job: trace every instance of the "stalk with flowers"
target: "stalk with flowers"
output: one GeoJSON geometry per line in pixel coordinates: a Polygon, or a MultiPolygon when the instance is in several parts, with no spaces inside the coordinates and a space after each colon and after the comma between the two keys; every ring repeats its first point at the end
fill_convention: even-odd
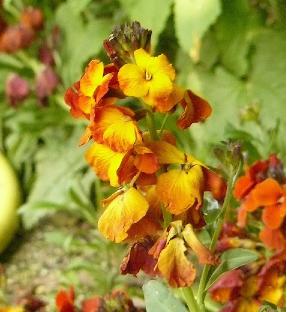
{"type": "MultiPolygon", "coordinates": [[[[176,76],[175,69],[164,54],[152,57],[150,49],[151,31],[142,28],[138,22],[116,27],[103,44],[111,63],[107,65],[98,60],[93,60],[88,64],[82,77],[67,90],[65,98],[73,117],[86,119],[89,123],[80,141],[80,146],[92,141],[86,153],[86,159],[99,178],[117,189],[112,195],[102,201],[104,210],[98,221],[98,230],[107,239],[117,243],[128,243],[130,248],[120,267],[122,273],[137,275],[141,270],[153,278],[162,277],[171,288],[181,290],[177,293],[183,299],[190,312],[206,312],[206,298],[208,290],[224,271],[230,270],[236,266],[225,268],[217,248],[229,210],[233,186],[241,167],[240,147],[237,143],[231,142],[216,149],[216,153],[222,164],[222,173],[220,174],[190,155],[178,148],[175,135],[165,128],[165,120],[179,109],[183,110],[176,123],[179,129],[183,130],[188,128],[194,123],[206,121],[212,111],[210,104],[191,90],[184,90],[176,84],[176,76]],[[210,241],[205,245],[199,238],[199,233],[206,231],[206,216],[203,211],[205,192],[209,192],[222,206],[209,229],[210,241]],[[157,123],[158,112],[163,116],[161,125],[157,123]]],[[[249,260],[242,260],[239,266],[246,264],[249,260]]],[[[245,249],[241,249],[243,256],[245,249]]]]}

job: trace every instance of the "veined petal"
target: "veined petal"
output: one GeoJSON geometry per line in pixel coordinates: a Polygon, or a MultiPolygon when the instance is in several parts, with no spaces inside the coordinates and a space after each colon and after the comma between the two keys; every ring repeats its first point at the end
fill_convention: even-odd
{"type": "Polygon", "coordinates": [[[118,75],[118,79],[120,88],[126,96],[142,97],[146,96],[148,94],[149,86],[149,82],[145,80],[145,72],[138,66],[134,64],[126,64],[120,68],[118,75]]]}
{"type": "Polygon", "coordinates": [[[166,278],[168,282],[171,287],[187,287],[191,286],[196,276],[196,272],[192,264],[188,260],[185,254],[186,248],[182,239],[178,238],[173,238],[168,244],[161,252],[158,261],[158,268],[161,274],[166,278]]]}
{"type": "Polygon", "coordinates": [[[149,63],[148,61],[146,67],[147,71],[151,73],[152,75],[156,73],[157,74],[158,73],[162,74],[166,76],[172,81],[175,79],[175,71],[173,66],[169,63],[168,59],[164,54],[160,54],[159,56],[154,57],[150,57],[149,63]]]}
{"type": "Polygon", "coordinates": [[[205,120],[205,119],[209,117],[212,111],[211,107],[208,102],[195,94],[190,90],[187,90],[185,93],[184,98],[181,102],[182,108],[183,106],[184,111],[180,117],[177,121],[177,124],[179,128],[185,129],[189,127],[193,123],[201,122],[205,120]]]}
{"type": "Polygon", "coordinates": [[[101,84],[103,76],[104,70],[104,64],[98,60],[92,60],[88,65],[83,76],[80,81],[80,90],[83,95],[90,97],[92,97],[97,87],[101,84]]]}
{"type": "Polygon", "coordinates": [[[123,152],[127,151],[137,142],[141,142],[141,135],[135,121],[132,119],[133,115],[133,112],[127,108],[108,105],[109,106],[104,106],[95,110],[95,114],[93,122],[91,129],[93,134],[93,137],[97,142],[106,144],[112,149],[119,152],[123,152]]]}
{"type": "Polygon", "coordinates": [[[284,219],[285,215],[285,210],[286,208],[284,203],[282,204],[278,204],[267,206],[263,209],[262,218],[262,220],[267,227],[274,230],[280,227],[284,219]]]}
{"type": "Polygon", "coordinates": [[[158,160],[159,164],[184,164],[186,160],[185,154],[181,151],[175,146],[165,141],[151,141],[147,143],[148,146],[153,152],[156,156],[158,160]]]}
{"type": "Polygon", "coordinates": [[[191,249],[194,251],[198,258],[200,263],[203,264],[214,264],[216,263],[214,255],[210,252],[210,250],[203,245],[199,240],[195,234],[190,224],[187,224],[184,229],[182,233],[183,236],[185,240],[191,249]]]}
{"type": "Polygon", "coordinates": [[[244,204],[247,211],[253,211],[260,207],[260,206],[264,206],[276,204],[277,202],[283,194],[283,190],[280,185],[277,181],[271,178],[269,178],[256,185],[254,189],[250,192],[244,204]]]}
{"type": "Polygon", "coordinates": [[[159,166],[157,158],[155,154],[150,149],[145,146],[141,145],[137,145],[134,147],[135,155],[134,166],[141,172],[143,172],[147,174],[152,174],[156,172],[159,168],[159,166]]]}
{"type": "Polygon", "coordinates": [[[121,153],[115,152],[108,147],[101,144],[95,143],[86,151],[86,158],[88,162],[93,168],[96,173],[99,177],[101,179],[105,181],[110,181],[111,186],[118,186],[118,180],[117,171],[125,154],[121,153]]]}
{"type": "Polygon", "coordinates": [[[159,176],[156,188],[158,196],[169,212],[176,215],[183,213],[187,210],[197,202],[197,205],[200,206],[202,202],[203,180],[203,175],[201,167],[196,165],[187,171],[174,169],[162,174],[159,176]]]}
{"type": "Polygon", "coordinates": [[[259,236],[261,240],[265,245],[271,249],[279,250],[283,250],[285,247],[286,241],[283,234],[280,229],[277,229],[273,230],[266,227],[260,232],[259,236]]]}
{"type": "Polygon", "coordinates": [[[168,99],[173,90],[173,85],[169,77],[161,73],[155,73],[152,78],[149,82],[149,97],[151,100],[164,98],[168,99]]]}
{"type": "Polygon", "coordinates": [[[128,236],[127,232],[133,224],[137,222],[144,217],[148,210],[148,202],[140,192],[134,188],[130,188],[130,189],[123,193],[117,196],[108,206],[100,218],[98,224],[99,231],[108,239],[118,243],[126,239],[128,236]]]}
{"type": "Polygon", "coordinates": [[[131,274],[136,275],[141,270],[150,275],[154,276],[158,274],[156,267],[156,261],[148,252],[154,242],[150,240],[145,240],[140,242],[133,244],[128,253],[123,260],[120,268],[122,274],[131,274]]]}
{"type": "Polygon", "coordinates": [[[148,105],[150,100],[151,104],[149,105],[154,105],[157,111],[163,113],[168,112],[177,104],[182,100],[184,92],[183,91],[180,87],[176,86],[173,86],[173,90],[172,91],[168,97],[158,98],[153,98],[149,99],[148,97],[145,98],[147,102],[148,105]]]}
{"type": "Polygon", "coordinates": [[[254,180],[248,175],[247,176],[243,176],[238,178],[235,184],[234,190],[233,195],[234,193],[235,198],[239,200],[246,196],[247,193],[252,189],[255,184],[254,180]]]}

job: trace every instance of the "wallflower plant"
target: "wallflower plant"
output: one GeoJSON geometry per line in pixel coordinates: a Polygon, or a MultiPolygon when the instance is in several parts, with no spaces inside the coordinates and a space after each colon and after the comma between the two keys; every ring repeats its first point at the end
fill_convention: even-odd
{"type": "MultiPolygon", "coordinates": [[[[151,31],[142,28],[138,22],[132,22],[115,28],[111,35],[104,42],[104,47],[112,63],[106,65],[99,60],[91,60],[82,77],[67,90],[65,98],[73,117],[87,119],[87,127],[80,141],[81,146],[91,141],[86,153],[87,161],[101,180],[109,184],[117,190],[102,202],[104,209],[98,221],[98,230],[107,239],[116,243],[126,243],[130,245],[129,252],[123,260],[121,267],[121,273],[137,275],[141,270],[153,278],[163,278],[184,301],[190,312],[206,312],[206,296],[209,288],[213,285],[213,293],[220,288],[213,283],[225,272],[234,267],[223,269],[221,254],[218,245],[222,229],[228,213],[233,186],[241,167],[240,145],[231,141],[216,150],[216,154],[221,161],[224,170],[219,174],[192,155],[186,153],[178,147],[175,135],[165,127],[166,118],[179,110],[183,110],[176,123],[179,129],[183,131],[195,123],[204,121],[213,113],[209,103],[191,90],[185,90],[176,84],[176,70],[164,54],[152,55],[150,47],[151,31]],[[220,209],[211,226],[207,226],[204,211],[204,197],[206,192],[210,192],[220,205],[220,209]],[[202,231],[210,235],[210,240],[204,244],[199,235],[202,231]],[[163,114],[163,124],[157,125],[155,114],[163,114]]],[[[274,181],[273,185],[279,195],[269,200],[260,202],[253,199],[263,186],[254,182],[249,189],[248,201],[252,203],[239,211],[253,211],[262,205],[267,205],[263,213],[268,214],[271,206],[281,205],[284,189],[274,181]]],[[[268,229],[275,230],[281,225],[284,216],[282,209],[278,208],[280,219],[266,225],[268,229]]],[[[241,262],[238,266],[244,265],[251,260],[243,257],[251,253],[245,249],[240,249],[241,262]]],[[[240,285],[245,282],[240,272],[240,285]]],[[[247,193],[243,193],[236,197],[243,198],[247,193]]]]}

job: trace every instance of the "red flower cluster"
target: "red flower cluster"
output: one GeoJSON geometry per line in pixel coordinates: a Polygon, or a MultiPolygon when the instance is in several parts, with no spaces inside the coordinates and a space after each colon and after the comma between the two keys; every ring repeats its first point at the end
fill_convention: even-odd
{"type": "Polygon", "coordinates": [[[273,256],[269,261],[265,262],[265,259],[259,259],[259,261],[249,266],[246,266],[241,269],[234,270],[226,273],[213,285],[210,291],[212,299],[225,305],[220,311],[223,312],[258,312],[261,305],[266,301],[274,304],[280,307],[284,307],[285,273],[285,256],[284,252],[273,256]]]}
{"type": "Polygon", "coordinates": [[[247,167],[245,175],[239,178],[235,186],[234,195],[242,203],[238,212],[238,225],[241,227],[245,227],[250,221],[252,224],[252,219],[261,220],[263,224],[260,234],[260,238],[266,246],[272,249],[280,250],[285,249],[285,226],[286,204],[285,182],[285,178],[281,161],[275,155],[271,155],[267,161],[258,161],[248,168],[247,167]]]}
{"type": "Polygon", "coordinates": [[[42,29],[44,20],[42,11],[39,9],[31,7],[28,7],[21,13],[19,23],[15,25],[8,25],[4,19],[0,17],[0,52],[13,53],[21,49],[26,48],[35,40],[37,31],[42,29]]]}
{"type": "Polygon", "coordinates": [[[124,291],[118,290],[113,291],[112,293],[105,296],[104,297],[96,296],[86,299],[81,303],[80,309],[75,302],[75,293],[72,287],[68,290],[62,290],[57,293],[56,298],[56,306],[58,312],[93,312],[114,311],[137,312],[143,312],[143,310],[135,307],[132,301],[124,291]]]}

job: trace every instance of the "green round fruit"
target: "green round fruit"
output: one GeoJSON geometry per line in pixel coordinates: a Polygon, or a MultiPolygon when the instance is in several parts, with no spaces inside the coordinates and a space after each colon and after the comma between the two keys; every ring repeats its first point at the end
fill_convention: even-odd
{"type": "Polygon", "coordinates": [[[18,228],[19,222],[19,217],[17,213],[17,210],[20,205],[21,201],[21,193],[19,184],[15,173],[12,167],[6,158],[0,152],[0,254],[7,247],[14,235],[18,228]]]}

